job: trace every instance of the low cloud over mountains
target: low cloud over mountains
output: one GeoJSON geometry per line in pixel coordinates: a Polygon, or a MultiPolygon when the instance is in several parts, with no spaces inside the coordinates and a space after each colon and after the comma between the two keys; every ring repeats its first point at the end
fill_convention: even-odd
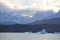
{"type": "Polygon", "coordinates": [[[14,10],[9,8],[5,5],[1,3],[0,4],[0,24],[17,24],[15,23],[24,24],[29,23],[39,20],[49,19],[57,17],[58,18],[60,18],[60,11],[56,13],[51,10],[45,11],[38,10],[34,9],[30,9],[18,10],[14,10]],[[56,15],[56,16],[55,17],[55,15],[56,15]]]}

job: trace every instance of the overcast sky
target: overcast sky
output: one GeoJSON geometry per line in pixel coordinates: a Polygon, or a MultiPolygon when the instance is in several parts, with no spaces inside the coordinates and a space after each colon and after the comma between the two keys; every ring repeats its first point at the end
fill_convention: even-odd
{"type": "Polygon", "coordinates": [[[9,8],[14,9],[23,9],[32,8],[36,8],[42,10],[53,10],[54,12],[58,12],[56,11],[60,10],[60,0],[0,0],[0,2],[8,6],[9,8]]]}

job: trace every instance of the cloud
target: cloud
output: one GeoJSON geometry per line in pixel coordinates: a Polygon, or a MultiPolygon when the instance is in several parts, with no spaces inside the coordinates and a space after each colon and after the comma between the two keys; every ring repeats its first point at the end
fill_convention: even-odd
{"type": "MultiPolygon", "coordinates": [[[[19,16],[22,16],[27,17],[27,15],[30,19],[37,11],[34,11],[37,10],[44,10],[42,11],[53,10],[54,12],[58,12],[60,9],[60,0],[0,0],[0,3],[2,3],[12,10],[21,10],[28,9],[30,10],[26,13],[27,12],[21,12],[23,13],[19,16]],[[31,10],[29,9],[33,9],[35,10],[32,12],[28,12],[31,10]],[[24,15],[24,13],[25,13],[25,14],[24,15]]],[[[15,14],[15,13],[14,12],[14,14],[15,14]]]]}
{"type": "Polygon", "coordinates": [[[44,11],[49,10],[53,10],[54,12],[58,12],[56,11],[60,10],[60,0],[1,0],[0,2],[1,2],[5,4],[9,7],[13,9],[23,9],[32,8],[36,8],[42,10],[46,10],[44,11]]]}
{"type": "MultiPolygon", "coordinates": [[[[7,22],[7,19],[9,21],[11,18],[14,19],[12,18],[12,15],[15,18],[15,22],[17,22],[17,23],[28,23],[29,22],[35,21],[35,19],[32,19],[33,17],[35,18],[34,15],[39,13],[38,12],[40,12],[39,14],[42,12],[45,13],[45,11],[46,11],[46,13],[48,12],[46,10],[48,10],[49,9],[50,10],[51,7],[51,11],[53,8],[55,9],[55,6],[53,7],[53,6],[48,6],[46,5],[46,6],[43,4],[38,3],[38,2],[36,3],[36,2],[33,2],[30,6],[27,6],[27,5],[21,5],[21,4],[14,3],[13,4],[9,2],[6,2],[6,3],[2,2],[0,3],[0,11],[4,12],[4,15],[1,14],[1,16],[3,16],[6,17],[6,22],[7,22]],[[7,16],[8,14],[11,15],[11,16],[7,16]],[[45,10],[45,11],[41,11],[41,10],[45,10]],[[25,9],[25,10],[22,10],[22,9],[25,9]],[[29,7],[28,9],[27,7],[29,7]],[[37,9],[39,9],[38,11],[37,9]],[[9,9],[9,8],[11,8],[9,9]],[[37,3],[38,3],[38,4],[37,3]],[[11,10],[10,10],[11,9],[11,10]],[[7,14],[6,13],[7,13],[7,14]],[[5,16],[4,15],[5,15],[5,16]],[[6,17],[7,16],[7,17],[6,17]]],[[[2,17],[0,18],[2,23],[5,18],[2,17]],[[2,18],[2,19],[1,18],[2,18]]],[[[12,21],[14,21],[13,19],[12,21]]],[[[57,9],[57,6],[56,9],[57,9]]],[[[38,18],[38,17],[35,17],[38,18]]],[[[44,15],[45,16],[45,14],[44,15]]],[[[53,14],[53,13],[52,13],[53,14]]],[[[54,13],[55,14],[55,13],[54,13]]],[[[47,15],[46,15],[47,16],[47,15]]],[[[48,15],[49,16],[49,15],[48,15]]],[[[40,17],[39,17],[40,18],[40,17]]],[[[5,22],[5,21],[4,21],[5,22]]]]}
{"type": "Polygon", "coordinates": [[[34,16],[26,14],[21,14],[21,16],[28,17],[28,18],[32,18],[34,16]]]}
{"type": "Polygon", "coordinates": [[[36,1],[36,0],[32,3],[31,8],[37,8],[43,10],[54,10],[52,11],[57,12],[59,9],[60,11],[60,0],[55,1],[57,0],[40,0],[36,1]],[[58,6],[59,6],[59,7],[58,8],[58,6]]]}

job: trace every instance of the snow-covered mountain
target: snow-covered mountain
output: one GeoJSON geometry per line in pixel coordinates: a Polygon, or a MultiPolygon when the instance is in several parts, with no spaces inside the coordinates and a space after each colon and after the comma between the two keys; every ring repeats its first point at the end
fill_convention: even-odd
{"type": "Polygon", "coordinates": [[[13,24],[17,23],[22,24],[28,23],[32,21],[31,18],[35,11],[33,10],[26,9],[24,10],[12,10],[10,9],[5,5],[1,3],[0,4],[0,24],[13,24]]]}
{"type": "Polygon", "coordinates": [[[33,18],[33,19],[38,20],[40,20],[52,18],[52,15],[53,17],[55,13],[53,11],[49,10],[47,11],[40,11],[36,12],[36,13],[33,18]]]}
{"type": "Polygon", "coordinates": [[[10,9],[5,6],[4,4],[0,4],[0,24],[9,24],[9,25],[17,23],[15,22],[15,18],[11,15],[10,16],[11,12],[10,14],[10,9]]]}
{"type": "Polygon", "coordinates": [[[31,25],[42,24],[60,24],[60,11],[59,11],[55,14],[50,16],[50,18],[48,15],[48,18],[42,20],[38,20],[30,24],[33,24],[31,25]]]}
{"type": "Polygon", "coordinates": [[[55,15],[54,17],[56,18],[60,18],[60,9],[55,15]]]}
{"type": "Polygon", "coordinates": [[[13,10],[9,8],[5,5],[1,3],[0,4],[0,24],[16,24],[14,23],[24,24],[31,23],[35,21],[40,20],[50,19],[54,17],[55,15],[55,17],[59,16],[60,12],[59,11],[56,15],[52,10],[44,11],[40,11],[42,10],[38,11],[40,10],[30,9],[18,10],[13,10]]]}

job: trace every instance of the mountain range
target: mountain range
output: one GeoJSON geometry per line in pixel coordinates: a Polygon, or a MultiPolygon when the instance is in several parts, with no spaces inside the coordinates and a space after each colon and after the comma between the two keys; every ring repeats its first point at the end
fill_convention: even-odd
{"type": "MultiPolygon", "coordinates": [[[[48,17],[43,18],[42,20],[38,20],[34,22],[28,24],[34,24],[32,25],[41,24],[45,24],[43,23],[52,24],[60,24],[60,11],[55,14],[48,17]]],[[[37,15],[37,17],[38,17],[38,16],[37,15]]]]}
{"type": "Polygon", "coordinates": [[[6,5],[0,4],[0,32],[31,32],[36,33],[34,32],[39,32],[43,29],[45,29],[47,33],[48,32],[52,32],[50,33],[55,32],[60,32],[60,10],[56,13],[51,10],[45,11],[43,11],[39,10],[41,11],[31,9],[30,11],[29,9],[23,10],[12,10],[5,6],[6,5]],[[29,16],[31,16],[33,17],[29,18],[29,16]],[[24,14],[26,15],[22,15],[23,14],[24,14]],[[28,15],[28,16],[24,16],[27,15],[28,15]]]}
{"type": "Polygon", "coordinates": [[[41,11],[40,9],[40,11],[36,9],[30,9],[18,10],[13,10],[9,8],[5,5],[1,3],[0,4],[0,24],[17,24],[15,23],[24,24],[31,23],[35,21],[40,20],[50,19],[54,17],[56,14],[56,17],[59,17],[60,14],[58,13],[60,12],[56,13],[51,10],[45,11],[41,11]],[[32,16],[31,18],[29,17],[32,16]],[[23,14],[25,15],[22,15],[23,14]]]}

